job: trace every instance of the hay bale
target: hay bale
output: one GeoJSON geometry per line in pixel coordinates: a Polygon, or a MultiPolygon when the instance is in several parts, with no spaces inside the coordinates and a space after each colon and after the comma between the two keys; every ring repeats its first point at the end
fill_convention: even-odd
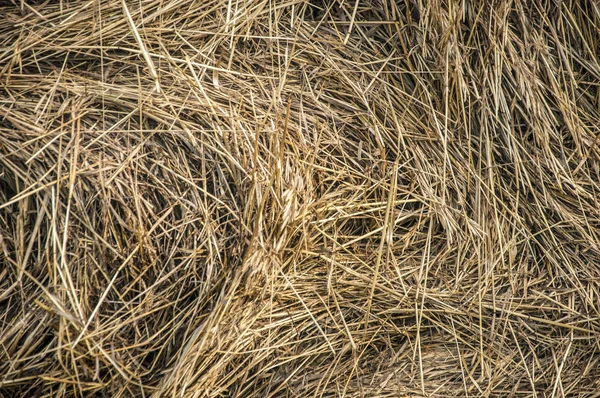
{"type": "Polygon", "coordinates": [[[179,396],[343,396],[364,397],[429,396],[597,396],[600,386],[600,252],[599,159],[600,8],[593,1],[400,1],[232,0],[11,1],[0,4],[0,396],[179,396]]]}

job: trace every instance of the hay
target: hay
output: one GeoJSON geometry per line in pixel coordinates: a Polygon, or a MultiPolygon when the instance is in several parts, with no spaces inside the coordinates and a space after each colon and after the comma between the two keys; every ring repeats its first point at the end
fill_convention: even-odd
{"type": "Polygon", "coordinates": [[[600,8],[594,1],[449,1],[185,0],[43,1],[3,0],[0,11],[0,396],[223,397],[600,396],[600,90],[600,8]]]}

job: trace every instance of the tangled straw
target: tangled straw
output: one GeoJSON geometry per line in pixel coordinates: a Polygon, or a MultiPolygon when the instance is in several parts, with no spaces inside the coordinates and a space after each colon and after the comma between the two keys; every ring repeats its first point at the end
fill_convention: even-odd
{"type": "Polygon", "coordinates": [[[387,397],[420,396],[595,397],[600,390],[600,6],[594,1],[355,0],[220,0],[0,1],[0,397],[387,397]]]}

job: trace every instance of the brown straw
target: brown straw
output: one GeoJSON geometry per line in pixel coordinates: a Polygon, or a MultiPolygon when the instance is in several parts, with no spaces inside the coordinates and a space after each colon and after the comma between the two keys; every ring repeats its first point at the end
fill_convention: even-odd
{"type": "Polygon", "coordinates": [[[396,0],[0,0],[0,397],[600,397],[600,7],[596,1],[554,0],[396,0]]]}

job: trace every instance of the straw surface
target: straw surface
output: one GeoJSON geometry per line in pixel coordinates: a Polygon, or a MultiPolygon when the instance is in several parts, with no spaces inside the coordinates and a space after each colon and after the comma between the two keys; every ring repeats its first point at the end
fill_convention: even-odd
{"type": "Polygon", "coordinates": [[[403,1],[385,0],[92,0],[0,1],[0,396],[5,397],[501,397],[599,397],[600,391],[600,6],[592,0],[403,1]]]}

